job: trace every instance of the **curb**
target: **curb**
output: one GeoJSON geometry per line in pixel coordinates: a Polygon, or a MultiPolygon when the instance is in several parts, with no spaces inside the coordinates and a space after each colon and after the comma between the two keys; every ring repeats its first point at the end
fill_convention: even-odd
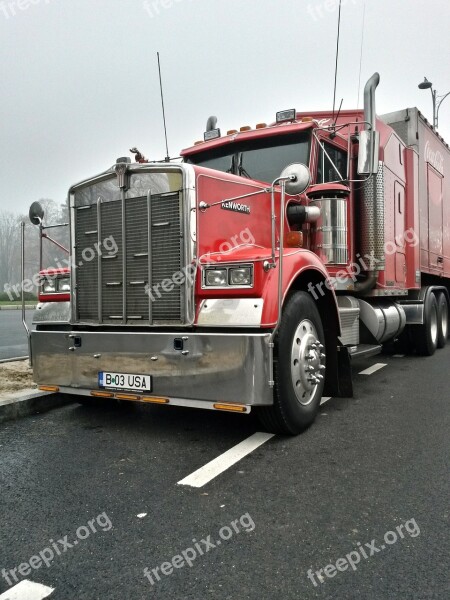
{"type": "MultiPolygon", "coordinates": [[[[0,305],[0,310],[22,310],[22,305],[0,305]]],[[[33,305],[25,305],[25,309],[28,310],[35,310],[37,305],[35,304],[33,305]]]]}
{"type": "Polygon", "coordinates": [[[72,402],[66,399],[62,394],[43,392],[38,392],[30,390],[28,391],[15,394],[0,400],[0,423],[21,418],[27,416],[42,412],[46,412],[56,408],[70,404],[72,402]]]}
{"type": "Polygon", "coordinates": [[[28,357],[30,356],[25,356],[21,357],[16,357],[12,358],[0,359],[0,364],[3,364],[11,362],[17,362],[24,361],[30,358],[28,357]]]}

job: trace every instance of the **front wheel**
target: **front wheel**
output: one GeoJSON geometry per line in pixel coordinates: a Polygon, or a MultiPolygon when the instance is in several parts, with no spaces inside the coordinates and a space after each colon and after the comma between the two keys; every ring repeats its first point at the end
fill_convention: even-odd
{"type": "Polygon", "coordinates": [[[282,316],[275,347],[274,366],[274,402],[272,406],[259,408],[259,417],[264,427],[274,433],[296,435],[308,427],[314,420],[318,412],[324,386],[326,366],[323,328],[319,312],[310,295],[305,292],[295,292],[287,301],[282,316]]]}

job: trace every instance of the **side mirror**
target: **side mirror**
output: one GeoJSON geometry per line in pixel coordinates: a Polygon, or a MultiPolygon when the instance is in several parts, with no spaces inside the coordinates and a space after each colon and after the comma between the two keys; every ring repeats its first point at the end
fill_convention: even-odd
{"type": "Polygon", "coordinates": [[[44,210],[42,206],[38,201],[32,203],[29,210],[29,218],[31,222],[35,225],[40,225],[42,222],[44,215],[44,210]]]}
{"type": "Polygon", "coordinates": [[[282,172],[280,178],[291,178],[291,180],[287,181],[285,186],[286,192],[290,195],[296,195],[301,194],[309,187],[311,180],[311,173],[309,168],[305,165],[301,163],[293,163],[285,168],[282,172]]]}
{"type": "Polygon", "coordinates": [[[370,175],[378,173],[380,141],[380,134],[376,131],[365,130],[360,132],[359,137],[358,175],[370,175]]]}

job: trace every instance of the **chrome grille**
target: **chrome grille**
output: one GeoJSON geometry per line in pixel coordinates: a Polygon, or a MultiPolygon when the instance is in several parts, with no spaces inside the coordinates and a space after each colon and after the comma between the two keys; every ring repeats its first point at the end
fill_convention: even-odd
{"type": "MultiPolygon", "coordinates": [[[[76,318],[80,322],[111,324],[139,324],[162,325],[181,324],[185,322],[184,307],[185,290],[183,285],[164,286],[170,291],[164,291],[161,286],[163,280],[172,280],[173,275],[184,267],[182,201],[182,192],[169,192],[147,197],[117,199],[109,201],[101,196],[99,203],[75,207],[76,312],[76,318]],[[117,253],[108,252],[103,245],[108,238],[113,239],[117,248],[117,253]],[[92,260],[88,260],[95,249],[95,244],[100,244],[101,252],[96,252],[92,260]]],[[[91,193],[91,202],[95,195],[91,193]]]]}

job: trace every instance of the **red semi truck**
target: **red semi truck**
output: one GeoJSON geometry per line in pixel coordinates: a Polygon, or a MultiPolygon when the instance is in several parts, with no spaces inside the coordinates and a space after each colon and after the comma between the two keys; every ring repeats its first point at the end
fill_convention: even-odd
{"type": "Polygon", "coordinates": [[[377,73],[366,83],[364,111],[298,113],[294,109],[278,112],[276,122],[221,133],[211,117],[202,141],[182,152],[182,163],[149,163],[139,154],[137,163],[121,158],[113,168],[70,187],[71,301],[41,303],[30,339],[34,376],[41,389],[79,395],[81,401],[115,399],[246,413],[256,410],[264,426],[275,433],[297,434],[314,421],[322,396],[352,396],[351,357],[376,353],[387,343],[404,337],[420,355],[431,355],[447,341],[450,281],[450,181],[450,149],[416,108],[376,117],[375,92],[380,79],[377,73]]]}

